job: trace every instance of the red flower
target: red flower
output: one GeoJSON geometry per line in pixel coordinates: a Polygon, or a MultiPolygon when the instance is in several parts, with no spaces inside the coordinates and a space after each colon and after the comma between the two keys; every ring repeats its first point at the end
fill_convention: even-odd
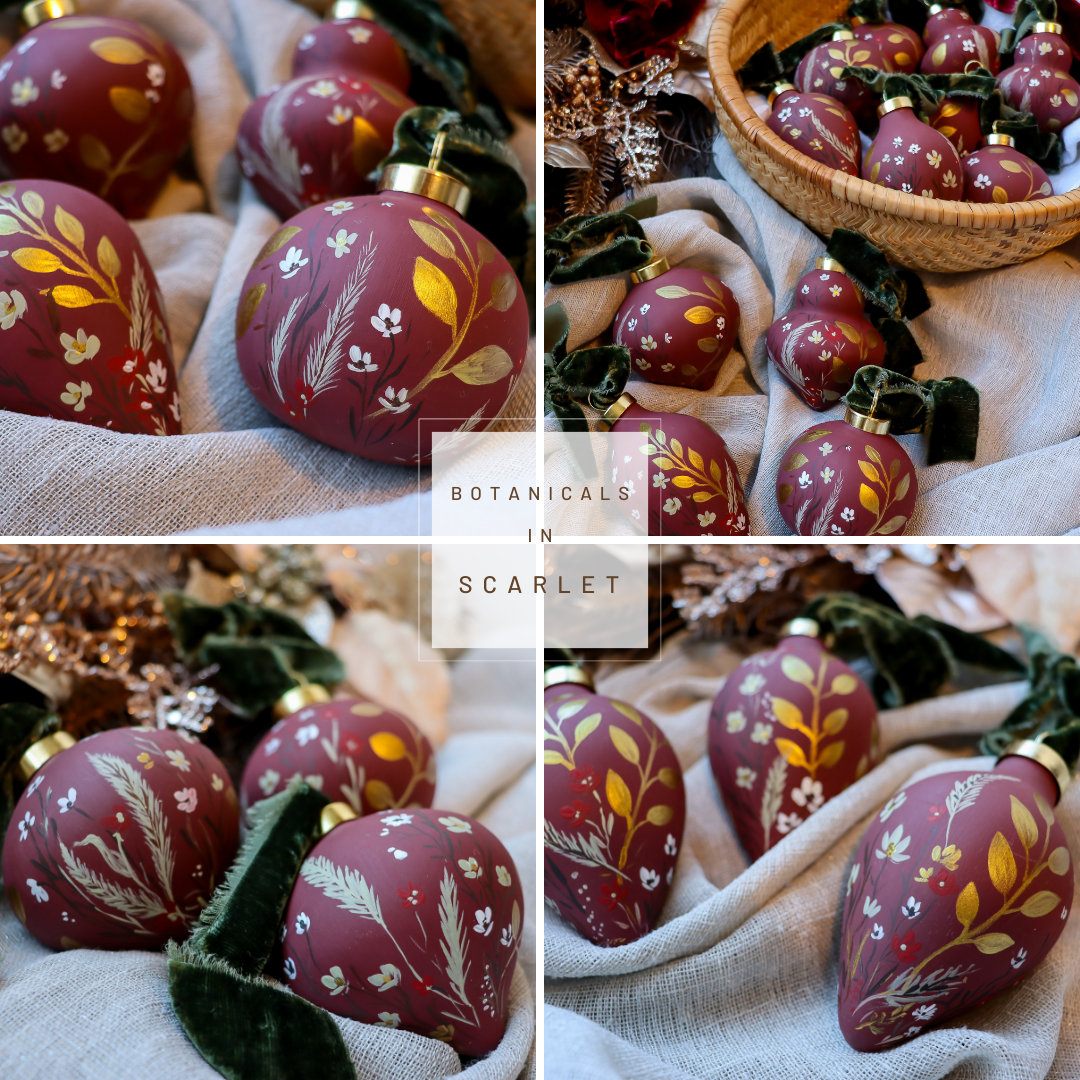
{"type": "Polygon", "coordinates": [[[946,809],[945,807],[931,806],[929,809],[929,813],[926,820],[929,822],[936,822],[942,816],[946,809]]]}
{"type": "Polygon", "coordinates": [[[571,826],[578,827],[585,821],[588,816],[590,807],[581,800],[573,800],[572,805],[563,806],[560,810],[560,814],[571,826]]]}
{"type": "Polygon", "coordinates": [[[113,371],[129,375],[133,378],[139,367],[146,361],[142,350],[136,350],[126,345],[121,355],[110,358],[107,362],[107,366],[113,371]]]}
{"type": "Polygon", "coordinates": [[[126,806],[122,804],[112,804],[113,815],[108,816],[100,819],[100,823],[110,832],[122,832],[127,830],[131,826],[132,821],[128,816],[126,806]]]}
{"type": "Polygon", "coordinates": [[[675,55],[677,51],[673,41],[686,31],[702,4],[702,0],[585,0],[585,10],[588,23],[597,32],[612,55],[625,66],[630,66],[651,55],[675,55]]]}
{"type": "Polygon", "coordinates": [[[429,976],[425,976],[422,980],[413,980],[412,986],[415,991],[422,995],[428,993],[432,987],[433,983],[433,977],[429,976]]]}
{"type": "Polygon", "coordinates": [[[397,894],[402,900],[402,907],[407,908],[411,906],[418,906],[423,903],[425,899],[425,895],[419,888],[410,881],[407,889],[398,889],[397,894]]]}
{"type": "Polygon", "coordinates": [[[361,748],[361,743],[350,737],[346,739],[345,744],[346,749],[352,754],[361,748]]]}
{"type": "Polygon", "coordinates": [[[312,386],[305,384],[301,378],[295,380],[294,389],[290,392],[290,396],[294,398],[299,408],[306,410],[310,405],[314,396],[314,390],[312,386]]]}
{"type": "Polygon", "coordinates": [[[953,874],[942,868],[934,878],[928,882],[929,887],[935,894],[943,896],[952,894],[957,892],[959,888],[953,874]]]}
{"type": "Polygon", "coordinates": [[[839,338],[841,335],[841,331],[836,327],[834,327],[826,332],[829,334],[827,335],[833,338],[839,338]]]}
{"type": "Polygon", "coordinates": [[[619,903],[626,898],[629,892],[628,886],[619,878],[615,884],[606,884],[601,887],[601,903],[605,905],[609,910],[614,910],[619,903]]]}
{"type": "Polygon", "coordinates": [[[892,949],[898,959],[905,961],[914,961],[921,947],[921,943],[915,941],[913,930],[909,930],[902,940],[894,933],[891,944],[892,949]]]}
{"type": "Polygon", "coordinates": [[[570,790],[578,792],[591,792],[598,788],[600,780],[599,776],[591,766],[586,766],[582,769],[572,769],[571,774],[573,779],[568,782],[570,790]]]}

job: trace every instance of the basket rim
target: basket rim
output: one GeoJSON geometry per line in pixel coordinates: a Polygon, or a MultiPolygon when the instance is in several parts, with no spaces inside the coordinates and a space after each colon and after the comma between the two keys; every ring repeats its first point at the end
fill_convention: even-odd
{"type": "Polygon", "coordinates": [[[1080,217],[1080,188],[1042,200],[999,204],[939,200],[903,193],[823,165],[803,154],[778,137],[751,107],[730,63],[730,44],[735,21],[755,0],[723,0],[708,34],[707,60],[710,79],[717,102],[744,138],[803,179],[845,201],[893,217],[946,226],[990,230],[1038,226],[1080,217]]]}

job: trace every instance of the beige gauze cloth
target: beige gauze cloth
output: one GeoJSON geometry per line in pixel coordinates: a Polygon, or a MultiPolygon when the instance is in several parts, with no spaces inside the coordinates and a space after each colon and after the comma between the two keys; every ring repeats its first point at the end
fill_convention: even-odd
{"type": "MultiPolygon", "coordinates": [[[[235,314],[241,286],[256,254],[281,222],[241,175],[234,148],[239,121],[253,97],[287,78],[295,44],[319,22],[313,13],[289,0],[79,0],[82,12],[132,19],[157,31],[178,49],[190,73],[196,101],[192,139],[194,160],[209,212],[189,212],[203,201],[194,186],[163,194],[147,220],[132,222],[163,292],[178,373],[184,436],[160,437],[120,434],[80,424],[0,411],[0,533],[24,535],[162,535],[255,522],[278,521],[280,532],[293,532],[285,520],[353,511],[323,531],[375,535],[415,532],[415,515],[402,511],[429,482],[425,470],[368,461],[324,445],[280,424],[252,397],[239,371],[234,344],[235,314]]],[[[529,354],[505,417],[535,417],[535,364],[529,354]]]]}
{"type": "MultiPolygon", "coordinates": [[[[980,391],[981,418],[976,461],[926,465],[926,438],[918,434],[898,437],[915,464],[920,493],[907,531],[910,535],[992,536],[1062,534],[1080,530],[1080,485],[1075,482],[1080,456],[1080,238],[1033,261],[1001,269],[957,274],[919,273],[933,306],[909,325],[925,359],[913,372],[920,381],[960,375],[980,391]]],[[[655,385],[634,374],[626,387],[646,409],[696,416],[722,435],[737,466],[747,499],[752,535],[789,535],[775,501],[776,472],[791,441],[822,419],[843,419],[843,403],[819,414],[809,408],[767,358],[765,334],[772,321],[792,308],[796,282],[823,252],[825,243],[751,180],[721,135],[714,144],[715,161],[723,180],[693,178],[645,187],[637,197],[658,196],[659,214],[642,222],[648,242],[673,265],[709,271],[728,283],[741,307],[738,342],[707,392],[655,385]]],[[[628,290],[629,274],[549,288],[544,303],[562,302],[572,323],[567,349],[579,348],[609,328],[628,290]]],[[[544,524],[562,533],[632,533],[632,526],[614,509],[560,503],[544,524]]],[[[569,451],[562,448],[549,451],[547,484],[570,484],[577,478],[569,451]]],[[[546,430],[558,430],[553,417],[547,418],[546,430]]]]}
{"type": "MultiPolygon", "coordinates": [[[[1080,918],[1071,918],[1053,952],[1025,980],[976,1010],[883,1053],[857,1053],[843,1040],[836,1015],[841,904],[853,854],[872,818],[899,788],[932,772],[957,771],[957,778],[993,767],[992,757],[959,757],[927,744],[926,739],[980,734],[999,724],[1026,692],[1027,683],[1015,682],[974,689],[879,713],[885,760],[749,866],[715,787],[707,755],[706,724],[713,696],[743,657],[720,644],[689,644],[686,637],[668,642],[662,662],[629,666],[599,683],[599,692],[633,703],[653,718],[668,736],[686,773],[687,823],[673,886],[657,930],[630,945],[605,949],[588,942],[550,909],[545,907],[545,1070],[551,1080],[643,1080],[818,1078],[822,1080],[1038,1080],[1073,1080],[1080,1075],[1080,918]]],[[[1079,783],[1070,788],[1056,810],[1074,852],[1080,850],[1080,794],[1079,783]]]]}
{"type": "MultiPolygon", "coordinates": [[[[451,667],[452,686],[446,743],[437,751],[437,781],[434,806],[472,815],[493,831],[512,855],[524,889],[524,920],[518,966],[512,984],[508,1025],[495,1052],[464,1067],[461,1059],[447,1044],[408,1032],[336,1018],[360,1080],[436,1080],[453,1074],[475,1080],[514,1080],[534,1076],[536,907],[535,736],[534,664],[497,662],[469,653],[451,667]]],[[[0,898],[0,1077],[34,1080],[220,1080],[219,1074],[200,1056],[176,1020],[169,1002],[165,953],[86,950],[56,953],[32,939],[5,901],[0,898]]],[[[311,1062],[312,1076],[318,1077],[318,1062],[311,1062]]]]}

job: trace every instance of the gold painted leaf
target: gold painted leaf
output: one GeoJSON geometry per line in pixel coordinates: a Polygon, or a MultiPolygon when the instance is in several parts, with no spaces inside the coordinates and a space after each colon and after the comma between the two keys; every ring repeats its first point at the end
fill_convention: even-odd
{"type": "Polygon", "coordinates": [[[836,675],[831,684],[830,693],[845,696],[854,692],[858,686],[858,679],[853,675],[844,673],[836,675]]]}
{"type": "Polygon", "coordinates": [[[890,534],[898,530],[902,529],[907,519],[904,515],[897,515],[890,519],[878,529],[878,533],[884,535],[890,534]]]}
{"type": "Polygon", "coordinates": [[[710,463],[709,472],[712,479],[718,486],[722,486],[722,477],[720,468],[718,464],[714,459],[710,459],[710,463]]]}
{"type": "Polygon", "coordinates": [[[1046,822],[1048,826],[1052,826],[1055,821],[1053,811],[1039,793],[1035,791],[1034,798],[1036,807],[1046,822]]]}
{"type": "Polygon", "coordinates": [[[478,243],[477,250],[478,261],[481,266],[487,263],[494,262],[496,254],[495,248],[486,240],[481,238],[478,243]]]}
{"type": "Polygon", "coordinates": [[[669,285],[656,288],[656,295],[663,298],[680,298],[690,295],[690,291],[680,286],[674,285],[669,285]]]}
{"type": "Polygon", "coordinates": [[[544,750],[543,761],[544,765],[563,765],[569,768],[570,764],[563,756],[560,752],[553,750],[544,750]]]}
{"type": "Polygon", "coordinates": [[[556,712],[557,719],[561,722],[572,717],[582,710],[588,704],[587,699],[574,699],[576,700],[566,702],[559,707],[556,712]]]}
{"type": "Polygon", "coordinates": [[[1043,890],[1029,897],[1022,907],[1020,912],[1031,918],[1037,918],[1047,914],[1054,910],[1060,902],[1060,898],[1053,891],[1043,890]]]}
{"type": "Polygon", "coordinates": [[[361,702],[350,707],[350,713],[354,715],[365,716],[374,716],[379,715],[384,711],[381,706],[368,702],[361,702]]]}
{"type": "Polygon", "coordinates": [[[575,748],[579,745],[598,727],[601,720],[601,713],[597,712],[579,721],[575,728],[574,735],[574,744],[575,748]]]}
{"type": "Polygon", "coordinates": [[[956,904],[956,914],[957,918],[965,928],[969,927],[978,914],[979,904],[979,898],[975,884],[972,880],[962,891],[958,897],[956,904]]]}
{"type": "Polygon", "coordinates": [[[623,702],[612,700],[610,703],[615,709],[632,722],[638,726],[642,726],[643,723],[641,715],[633,706],[623,702]]]}
{"type": "Polygon", "coordinates": [[[799,730],[803,725],[803,715],[801,710],[792,702],[773,696],[773,710],[779,722],[785,727],[792,730],[799,730]]]}
{"type": "Polygon", "coordinates": [[[680,779],[678,771],[672,767],[664,767],[658,772],[658,777],[663,784],[670,789],[674,789],[680,787],[680,779]]]}
{"type": "Polygon", "coordinates": [[[627,732],[620,728],[613,726],[608,729],[611,741],[621,756],[632,764],[636,765],[640,764],[640,752],[636,742],[627,732]]]}
{"type": "Polygon", "coordinates": [[[1061,92],[1066,101],[1070,106],[1075,107],[1080,100],[1075,91],[1067,87],[1061,87],[1061,92]]]}
{"type": "Polygon", "coordinates": [[[864,451],[868,457],[884,471],[884,464],[876,448],[870,444],[864,444],[864,451]]]}
{"type": "Polygon", "coordinates": [[[854,65],[861,65],[871,58],[872,54],[870,50],[864,49],[860,49],[853,53],[850,62],[854,65]]]}
{"type": "Polygon", "coordinates": [[[789,653],[782,656],[781,669],[784,675],[792,681],[808,687],[813,686],[814,680],[813,670],[803,659],[789,653]]]}
{"type": "Polygon", "coordinates": [[[702,456],[697,451],[692,448],[688,448],[688,458],[691,464],[691,466],[701,471],[704,471],[704,462],[702,456]]]}
{"type": "Polygon", "coordinates": [[[839,740],[828,745],[822,752],[819,759],[820,767],[826,768],[830,768],[836,765],[842,757],[845,747],[845,740],[839,740]]]}
{"type": "Polygon", "coordinates": [[[696,306],[687,310],[684,314],[684,318],[694,324],[703,324],[712,321],[715,317],[715,313],[711,308],[703,306],[696,306]]]}
{"type": "Polygon", "coordinates": [[[882,484],[882,479],[876,468],[868,462],[859,459],[858,464],[864,475],[873,483],[882,484]]]}
{"type": "Polygon", "coordinates": [[[1024,172],[1023,168],[1018,162],[1005,158],[999,162],[1002,168],[1006,171],[1016,174],[1020,174],[1024,172]]]}
{"type": "Polygon", "coordinates": [[[16,189],[14,183],[7,182],[0,184],[0,196],[9,197],[13,195],[16,189]]]}
{"type": "Polygon", "coordinates": [[[808,768],[808,763],[802,748],[797,744],[787,739],[777,738],[774,742],[778,750],[791,766],[797,768],[808,768]]]}
{"type": "Polygon", "coordinates": [[[109,89],[109,100],[114,110],[124,119],[133,123],[144,123],[150,115],[151,103],[145,95],[134,88],[123,86],[114,86],[109,89]]]}
{"type": "Polygon", "coordinates": [[[21,923],[25,925],[26,921],[25,910],[21,898],[15,885],[9,885],[6,890],[9,903],[12,909],[21,923]]]}
{"type": "Polygon", "coordinates": [[[832,359],[833,360],[832,377],[838,384],[845,385],[851,383],[853,378],[851,370],[843,360],[838,356],[834,355],[832,359]]]}
{"type": "Polygon", "coordinates": [[[20,248],[12,253],[12,257],[19,266],[28,271],[36,273],[50,273],[62,267],[62,261],[52,253],[40,248],[20,248]]]}
{"type": "Polygon", "coordinates": [[[710,337],[698,339],[697,345],[700,350],[706,353],[713,353],[719,350],[719,341],[715,338],[710,337]]]}
{"type": "Polygon", "coordinates": [[[859,344],[862,340],[862,336],[856,328],[843,322],[837,321],[836,325],[843,333],[846,338],[855,344],[859,344]]]}
{"type": "Polygon", "coordinates": [[[608,802],[612,809],[617,815],[629,819],[632,809],[632,801],[630,792],[625,782],[613,769],[609,769],[606,778],[606,794],[608,802]]]}
{"type": "Polygon", "coordinates": [[[1010,795],[1012,822],[1023,845],[1026,850],[1030,849],[1038,840],[1038,829],[1034,817],[1023,803],[1014,795],[1010,795]]]}
{"type": "Polygon", "coordinates": [[[681,474],[674,477],[673,482],[676,487],[683,488],[690,488],[695,486],[696,481],[688,475],[681,474]]]}
{"type": "Polygon", "coordinates": [[[898,501],[904,499],[910,487],[911,474],[907,473],[899,482],[895,490],[895,500],[898,501]]]}
{"type": "Polygon", "coordinates": [[[492,282],[491,289],[492,306],[498,311],[503,312],[508,310],[514,302],[518,293],[518,286],[516,276],[511,272],[505,272],[495,277],[492,282]]]}
{"type": "Polygon", "coordinates": [[[51,294],[55,302],[60,306],[71,308],[79,308],[91,305],[98,302],[92,294],[84,288],[72,285],[58,285],[51,290],[51,294]]]}
{"type": "Polygon", "coordinates": [[[657,826],[665,826],[674,818],[674,810],[669,806],[660,804],[652,806],[647,813],[646,820],[651,824],[657,826]]]}
{"type": "Polygon", "coordinates": [[[453,259],[456,250],[453,241],[444,232],[430,224],[409,218],[409,223],[413,230],[427,246],[441,256],[453,259]]]}
{"type": "Polygon", "coordinates": [[[1015,944],[1014,940],[1008,935],[1003,933],[985,933],[974,939],[972,943],[984,954],[994,954],[1009,948],[1015,944]]]}
{"type": "Polygon", "coordinates": [[[282,226],[271,235],[252,263],[252,267],[256,266],[268,256],[278,250],[295,235],[301,231],[299,226],[282,226]]]}
{"type": "Polygon", "coordinates": [[[718,299],[723,307],[724,296],[722,283],[721,283],[711,275],[703,274],[702,279],[704,284],[718,299]]]}
{"type": "Polygon", "coordinates": [[[392,790],[385,781],[373,778],[367,781],[364,787],[364,795],[367,802],[377,811],[393,808],[395,799],[392,790]]]}
{"type": "Polygon", "coordinates": [[[994,202],[1001,204],[1009,202],[1009,197],[1007,192],[1002,187],[995,185],[992,190],[992,197],[994,202]]]}
{"type": "Polygon", "coordinates": [[[83,134],[80,138],[79,146],[81,159],[85,165],[94,170],[103,172],[109,170],[112,164],[111,152],[101,139],[91,134],[83,134]]]}
{"type": "Polygon", "coordinates": [[[777,497],[780,505],[784,504],[790,496],[793,490],[793,485],[786,483],[779,485],[777,492],[777,497]]]}
{"type": "Polygon", "coordinates": [[[414,292],[422,304],[438,318],[449,326],[456,335],[457,328],[457,296],[453,286],[446,274],[423,257],[418,256],[415,261],[413,280],[414,292]]]}
{"type": "Polygon", "coordinates": [[[58,230],[64,238],[77,247],[81,249],[85,241],[85,231],[80,221],[73,215],[66,211],[58,204],[54,212],[54,221],[58,230]]]}
{"type": "Polygon", "coordinates": [[[1048,861],[1049,869],[1058,876],[1062,876],[1068,872],[1070,864],[1070,854],[1068,849],[1063,846],[1059,846],[1052,852],[1048,861]]]}
{"type": "Polygon", "coordinates": [[[855,777],[856,780],[861,779],[866,772],[869,766],[869,761],[868,757],[865,753],[859,760],[856,770],[855,777]]]}
{"type": "Polygon", "coordinates": [[[380,759],[388,761],[396,761],[406,757],[407,751],[404,742],[396,735],[389,732],[378,732],[369,739],[373,750],[380,759]]]}
{"type": "Polygon", "coordinates": [[[675,468],[674,464],[670,459],[665,456],[659,456],[654,459],[654,464],[662,470],[666,470],[675,468]]]}
{"type": "Polygon", "coordinates": [[[511,926],[512,934],[515,940],[518,938],[521,922],[521,913],[518,901],[514,899],[511,915],[511,926]]]}
{"type": "Polygon", "coordinates": [[[866,484],[860,484],[859,496],[861,505],[876,516],[880,511],[879,495],[866,484]]]}
{"type": "Polygon", "coordinates": [[[675,438],[671,438],[669,444],[671,453],[676,457],[683,457],[683,448],[681,443],[675,438]]]}
{"type": "Polygon", "coordinates": [[[800,444],[814,441],[820,438],[831,434],[831,429],[815,429],[808,432],[798,439],[798,444],[800,444]]]}
{"type": "Polygon", "coordinates": [[[692,496],[693,501],[699,503],[707,502],[716,497],[716,493],[699,490],[693,493],[692,496]]]}
{"type": "Polygon", "coordinates": [[[115,248],[107,235],[103,234],[97,246],[97,260],[102,270],[113,279],[121,274],[121,262],[115,248]]]}
{"type": "Polygon", "coordinates": [[[100,58],[110,63],[126,65],[138,64],[155,59],[139,43],[128,38],[113,36],[98,38],[89,44],[90,49],[100,58]]]}
{"type": "Polygon", "coordinates": [[[424,206],[422,211],[426,214],[439,226],[453,232],[453,225],[449,218],[438,210],[430,206],[424,206]]]}
{"type": "Polygon", "coordinates": [[[22,231],[20,224],[17,219],[9,215],[4,214],[0,214],[0,235],[10,235],[22,231]]]}
{"type": "Polygon", "coordinates": [[[875,162],[870,171],[870,178],[871,182],[876,182],[881,166],[881,162],[875,162]]]}
{"type": "Polygon", "coordinates": [[[807,456],[801,452],[797,451],[782,465],[782,470],[789,471],[800,468],[808,462],[807,456]]]}
{"type": "Polygon", "coordinates": [[[947,125],[933,125],[947,138],[949,138],[956,133],[956,129],[954,127],[947,125]]]}
{"type": "Polygon", "coordinates": [[[35,217],[41,219],[44,212],[45,205],[41,196],[36,191],[28,190],[22,194],[21,200],[28,213],[35,217]]]}
{"type": "Polygon", "coordinates": [[[1001,832],[997,831],[992,839],[988,855],[988,862],[990,877],[995,888],[1004,895],[1008,894],[1015,882],[1017,873],[1016,863],[1010,846],[1001,832]]]}
{"type": "Polygon", "coordinates": [[[942,106],[938,114],[940,118],[946,118],[957,114],[961,111],[961,107],[957,102],[947,101],[942,106]]]}
{"type": "Polygon", "coordinates": [[[244,335],[250,326],[267,288],[267,283],[261,282],[248,289],[237,308],[235,331],[235,338],[239,339],[244,335]]]}
{"type": "Polygon", "coordinates": [[[513,369],[513,361],[501,346],[492,344],[480,349],[453,367],[450,372],[463,382],[472,385],[488,385],[498,381],[511,373],[513,369]]]}
{"type": "Polygon", "coordinates": [[[947,43],[943,41],[935,47],[932,53],[931,59],[934,66],[939,68],[945,60],[947,52],[947,43]]]}
{"type": "Polygon", "coordinates": [[[824,733],[828,735],[834,735],[839,733],[845,726],[849,715],[848,710],[844,708],[840,708],[832,711],[824,718],[823,725],[824,733]]]}

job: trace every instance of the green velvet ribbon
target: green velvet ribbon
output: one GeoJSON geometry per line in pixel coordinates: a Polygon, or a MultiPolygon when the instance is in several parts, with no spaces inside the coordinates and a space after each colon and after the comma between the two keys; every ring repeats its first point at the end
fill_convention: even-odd
{"type": "Polygon", "coordinates": [[[619,210],[596,214],[582,214],[569,217],[547,232],[544,237],[545,281],[557,285],[608,276],[639,269],[652,262],[655,256],[639,221],[657,214],[657,198],[653,196],[627,205],[619,210]]]}
{"type": "MultiPolygon", "coordinates": [[[[909,27],[921,35],[929,16],[929,6],[939,0],[888,0],[892,21],[909,27]]],[[[983,0],[967,0],[963,3],[942,4],[947,7],[961,7],[968,11],[975,23],[981,23],[984,11],[983,0]]]]}
{"type": "Polygon", "coordinates": [[[866,657],[876,673],[868,685],[880,706],[899,707],[934,696],[955,676],[961,663],[995,674],[1023,673],[1024,665],[1009,653],[980,637],[923,615],[908,618],[899,611],[863,597],[847,593],[827,593],[813,599],[800,614],[818,622],[822,639],[831,636],[836,640],[829,643],[830,650],[847,659],[866,657]]]}
{"type": "Polygon", "coordinates": [[[943,97],[943,91],[933,87],[925,76],[918,74],[888,73],[869,67],[846,66],[842,72],[842,78],[857,78],[874,94],[883,100],[903,96],[911,98],[915,111],[933,112],[943,97]]]}
{"type": "Polygon", "coordinates": [[[744,87],[768,91],[779,81],[790,81],[803,57],[816,46],[831,39],[833,34],[839,31],[851,31],[851,25],[847,22],[834,22],[821,25],[809,34],[782,50],[777,50],[773,42],[769,41],[759,48],[738,71],[737,75],[744,87]]]}
{"type": "Polygon", "coordinates": [[[935,380],[917,381],[898,373],[869,365],[856,370],[851,387],[841,400],[856,411],[874,418],[890,421],[890,435],[928,432],[927,465],[947,461],[974,461],[976,453],[979,419],[979,392],[970,382],[958,377],[935,380]]]}
{"type": "Polygon", "coordinates": [[[330,686],[345,679],[344,667],[335,653],[314,641],[297,621],[282,613],[233,600],[220,606],[205,605],[179,592],[167,592],[160,597],[178,648],[186,663],[194,667],[219,666],[215,678],[234,707],[243,715],[252,717],[281,698],[289,690],[309,682],[330,686]]]}
{"type": "Polygon", "coordinates": [[[16,775],[15,768],[23,754],[35,742],[60,728],[60,718],[51,710],[29,702],[19,700],[0,703],[0,851],[3,846],[3,838],[23,785],[21,778],[16,775]]]}
{"type": "Polygon", "coordinates": [[[887,21],[886,9],[888,0],[852,0],[847,9],[847,15],[849,19],[859,18],[870,24],[879,24],[887,21]]]}
{"type": "Polygon", "coordinates": [[[399,163],[427,166],[436,136],[442,131],[446,138],[439,169],[468,186],[471,196],[465,219],[499,248],[519,276],[524,279],[531,226],[527,206],[527,188],[516,160],[504,144],[492,136],[486,126],[478,117],[431,106],[420,106],[404,112],[395,125],[393,145],[390,153],[371,174],[374,179],[390,164],[399,163]]]}
{"type": "Polygon", "coordinates": [[[1001,34],[998,53],[1002,60],[1002,67],[1011,66],[1013,53],[1018,42],[1033,32],[1035,24],[1039,22],[1058,22],[1058,12],[1056,0],[1019,0],[1014,11],[1014,27],[1006,28],[1001,34]]]}
{"type": "Polygon", "coordinates": [[[855,231],[837,227],[833,232],[825,252],[844,266],[845,271],[859,287],[872,305],[866,314],[882,336],[885,346],[884,368],[908,375],[923,358],[917,343],[903,320],[917,317],[930,308],[930,301],[918,275],[911,271],[890,266],[883,252],[855,231]]]}
{"type": "Polygon", "coordinates": [[[168,944],[169,996],[179,1023],[204,1059],[227,1080],[305,1080],[316,1066],[320,1080],[355,1080],[356,1074],[339,1029],[328,1012],[260,977],[270,957],[281,920],[301,864],[319,837],[319,816],[328,799],[296,777],[285,791],[260,803],[250,812],[254,823],[231,870],[216,890],[188,942],[168,944]]]}
{"type": "Polygon", "coordinates": [[[1073,656],[1055,650],[1042,634],[1022,627],[1029,658],[1028,670],[1029,692],[999,727],[983,736],[980,746],[984,753],[1000,755],[1010,743],[1023,739],[1041,740],[1064,759],[1071,771],[1075,773],[1080,755],[1080,667],[1073,656]]]}

